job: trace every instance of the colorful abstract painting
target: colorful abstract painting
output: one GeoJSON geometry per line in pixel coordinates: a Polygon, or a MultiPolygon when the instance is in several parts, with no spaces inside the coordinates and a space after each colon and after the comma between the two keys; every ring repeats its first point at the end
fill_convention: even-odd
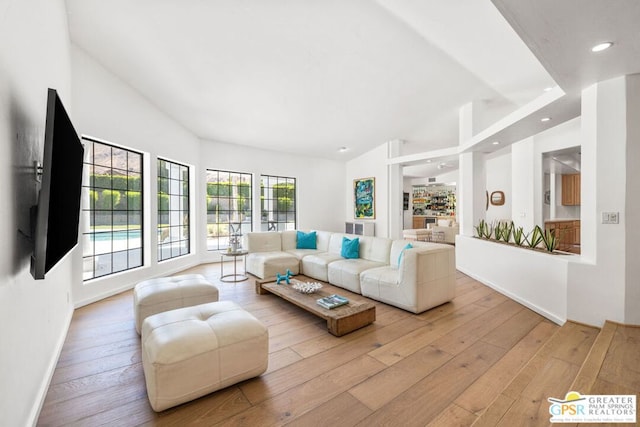
{"type": "Polygon", "coordinates": [[[354,179],[354,205],[355,211],[354,215],[356,219],[375,219],[375,178],[370,178],[354,179]]]}

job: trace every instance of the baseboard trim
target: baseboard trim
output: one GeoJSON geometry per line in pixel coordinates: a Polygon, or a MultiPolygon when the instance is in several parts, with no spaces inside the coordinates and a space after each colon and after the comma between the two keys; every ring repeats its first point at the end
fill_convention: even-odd
{"type": "Polygon", "coordinates": [[[56,344],[56,348],[53,356],[49,362],[45,375],[38,391],[37,397],[31,410],[28,420],[31,421],[27,424],[35,427],[37,425],[41,411],[43,406],[59,359],[63,348],[73,315],[74,311],[73,307],[69,304],[69,310],[64,323],[64,327],[59,336],[56,344]]]}

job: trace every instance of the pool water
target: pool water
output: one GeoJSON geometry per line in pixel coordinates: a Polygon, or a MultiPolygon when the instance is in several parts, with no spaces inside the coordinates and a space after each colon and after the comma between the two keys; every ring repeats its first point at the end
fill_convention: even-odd
{"type": "Polygon", "coordinates": [[[99,241],[118,240],[139,239],[141,236],[141,230],[137,230],[121,230],[110,232],[111,231],[102,232],[98,232],[90,235],[92,241],[99,241]]]}

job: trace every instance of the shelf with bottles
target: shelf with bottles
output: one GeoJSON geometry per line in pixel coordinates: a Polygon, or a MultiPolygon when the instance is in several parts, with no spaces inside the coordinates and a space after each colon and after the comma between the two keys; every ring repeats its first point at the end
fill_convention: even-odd
{"type": "Polygon", "coordinates": [[[412,190],[412,207],[414,215],[443,215],[447,216],[454,215],[456,207],[456,202],[455,187],[451,186],[433,185],[414,185],[412,190]]]}

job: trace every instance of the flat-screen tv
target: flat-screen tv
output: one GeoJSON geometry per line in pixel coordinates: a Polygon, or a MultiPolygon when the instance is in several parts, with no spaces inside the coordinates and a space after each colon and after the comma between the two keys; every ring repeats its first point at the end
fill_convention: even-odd
{"type": "Polygon", "coordinates": [[[77,245],[81,200],[84,147],[55,89],[48,90],[41,182],[37,205],[32,208],[32,219],[35,223],[35,228],[33,233],[34,249],[31,259],[31,273],[35,279],[44,279],[45,275],[68,253],[77,245]]]}

